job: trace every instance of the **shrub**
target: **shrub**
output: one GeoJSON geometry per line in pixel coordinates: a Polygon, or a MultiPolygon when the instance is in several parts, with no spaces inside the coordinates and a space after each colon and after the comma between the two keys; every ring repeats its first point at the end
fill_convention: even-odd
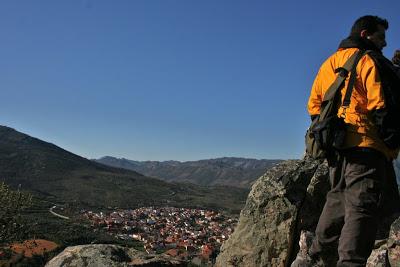
{"type": "Polygon", "coordinates": [[[11,241],[16,241],[23,237],[27,230],[27,228],[23,221],[21,217],[21,211],[28,207],[32,204],[32,196],[29,194],[20,192],[20,190],[13,190],[3,182],[1,182],[0,186],[0,243],[7,243],[11,241]]]}

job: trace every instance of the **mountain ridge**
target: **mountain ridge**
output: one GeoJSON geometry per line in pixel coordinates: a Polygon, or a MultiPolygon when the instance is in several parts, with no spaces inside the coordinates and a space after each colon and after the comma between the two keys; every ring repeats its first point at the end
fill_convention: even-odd
{"type": "Polygon", "coordinates": [[[257,159],[233,157],[225,157],[192,161],[177,161],[173,160],[165,161],[137,161],[124,158],[119,158],[108,156],[98,159],[94,159],[94,161],[110,166],[132,170],[136,171],[145,175],[158,178],[166,181],[183,182],[188,182],[196,184],[209,186],[212,185],[227,185],[244,188],[249,188],[254,181],[264,173],[268,169],[282,161],[278,159],[257,159]]]}
{"type": "Polygon", "coordinates": [[[17,131],[7,126],[0,126],[0,180],[13,187],[32,192],[42,197],[53,199],[55,202],[72,203],[94,207],[118,207],[133,208],[145,205],[169,205],[195,207],[203,206],[209,208],[234,210],[238,212],[243,204],[248,191],[231,188],[214,188],[204,187],[187,184],[170,183],[157,179],[145,176],[135,171],[107,166],[76,155],[55,145],[17,131]]]}

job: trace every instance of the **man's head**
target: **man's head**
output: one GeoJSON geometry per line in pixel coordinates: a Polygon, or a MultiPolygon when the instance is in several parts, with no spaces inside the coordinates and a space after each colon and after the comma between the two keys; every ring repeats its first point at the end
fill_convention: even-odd
{"type": "Polygon", "coordinates": [[[392,62],[397,65],[400,66],[400,50],[396,50],[394,55],[392,59],[392,62]]]}
{"type": "Polygon", "coordinates": [[[368,15],[358,18],[352,27],[351,31],[350,36],[360,38],[366,39],[372,42],[377,48],[381,50],[382,48],[386,46],[385,36],[385,32],[388,28],[388,20],[375,16],[368,15]]]}

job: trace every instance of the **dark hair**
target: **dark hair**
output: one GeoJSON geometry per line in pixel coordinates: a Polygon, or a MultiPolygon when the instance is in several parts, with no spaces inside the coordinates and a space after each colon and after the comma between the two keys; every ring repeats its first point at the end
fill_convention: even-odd
{"type": "Polygon", "coordinates": [[[392,62],[397,65],[400,65],[400,50],[396,50],[394,55],[392,59],[392,62]]]}
{"type": "Polygon", "coordinates": [[[356,37],[360,36],[361,31],[366,30],[369,35],[373,34],[374,33],[378,30],[378,25],[381,25],[387,30],[389,26],[387,20],[379,17],[377,16],[376,16],[369,15],[358,18],[352,26],[350,36],[354,36],[356,37]]]}

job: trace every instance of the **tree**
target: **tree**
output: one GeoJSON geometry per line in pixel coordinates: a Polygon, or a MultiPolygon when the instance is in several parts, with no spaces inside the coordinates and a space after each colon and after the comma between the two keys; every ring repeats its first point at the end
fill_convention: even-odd
{"type": "Polygon", "coordinates": [[[22,210],[32,205],[32,196],[29,194],[20,192],[20,190],[11,190],[3,181],[0,184],[0,243],[5,243],[18,240],[25,234],[26,228],[21,217],[22,210]]]}

